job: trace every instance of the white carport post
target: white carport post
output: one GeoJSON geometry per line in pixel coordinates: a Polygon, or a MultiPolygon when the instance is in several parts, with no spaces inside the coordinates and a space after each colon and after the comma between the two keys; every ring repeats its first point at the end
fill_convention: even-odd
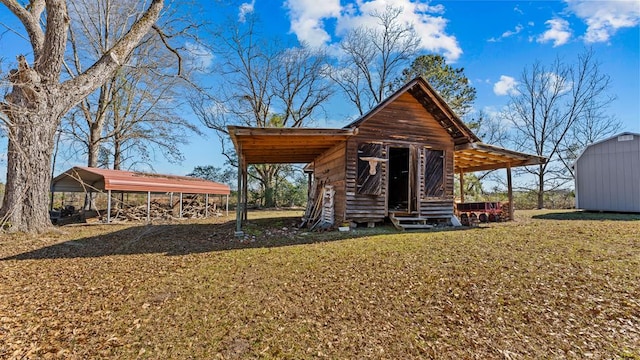
{"type": "Polygon", "coordinates": [[[107,205],[107,223],[110,223],[111,204],[111,190],[108,190],[107,194],[108,198],[107,205]]]}
{"type": "Polygon", "coordinates": [[[150,199],[151,193],[152,192],[148,191],[147,196],[147,222],[151,221],[150,220],[150,199]]]}
{"type": "Polygon", "coordinates": [[[209,217],[208,216],[209,199],[209,194],[205,194],[205,218],[209,217]]]}
{"type": "Polygon", "coordinates": [[[183,194],[181,191],[180,196],[180,201],[179,214],[179,218],[182,218],[183,212],[183,194]]]}
{"type": "Polygon", "coordinates": [[[226,215],[228,218],[229,214],[229,194],[227,194],[226,197],[226,215]]]}

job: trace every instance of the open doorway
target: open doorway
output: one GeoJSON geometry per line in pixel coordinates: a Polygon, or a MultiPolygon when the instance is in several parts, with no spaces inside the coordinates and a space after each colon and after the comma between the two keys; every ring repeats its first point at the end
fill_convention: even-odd
{"type": "Polygon", "coordinates": [[[388,183],[388,212],[409,212],[410,180],[410,149],[405,147],[402,148],[390,147],[389,150],[388,172],[389,170],[388,183]]]}

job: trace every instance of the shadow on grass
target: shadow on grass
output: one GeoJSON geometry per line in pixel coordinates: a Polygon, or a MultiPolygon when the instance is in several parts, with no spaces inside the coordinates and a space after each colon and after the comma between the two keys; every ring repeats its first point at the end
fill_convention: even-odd
{"type": "MultiPolygon", "coordinates": [[[[25,260],[79,258],[93,258],[117,255],[153,254],[162,254],[173,256],[231,250],[280,247],[334,241],[386,234],[402,234],[389,225],[372,228],[358,228],[349,232],[328,231],[324,232],[307,232],[303,229],[294,228],[299,222],[299,217],[286,217],[282,218],[267,218],[251,220],[244,224],[245,238],[234,238],[235,221],[218,224],[182,224],[142,225],[116,231],[64,242],[0,259],[0,261],[9,260],[25,260]]],[[[456,231],[469,228],[436,228],[420,232],[456,231]]]]}
{"type": "Polygon", "coordinates": [[[640,221],[640,214],[628,213],[599,212],[580,211],[569,211],[565,212],[555,212],[531,216],[535,219],[556,220],[595,220],[618,221],[640,221]]]}

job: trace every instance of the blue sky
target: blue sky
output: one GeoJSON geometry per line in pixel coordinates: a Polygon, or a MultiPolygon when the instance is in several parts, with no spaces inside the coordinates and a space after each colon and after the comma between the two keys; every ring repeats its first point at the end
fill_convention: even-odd
{"type": "MultiPolygon", "coordinates": [[[[572,63],[585,48],[591,47],[601,65],[601,70],[611,76],[612,86],[609,92],[618,98],[611,104],[610,111],[623,125],[622,131],[640,132],[640,1],[580,1],[576,0],[554,1],[457,1],[363,0],[351,1],[329,0],[254,0],[250,2],[237,2],[222,6],[217,2],[201,0],[203,18],[216,22],[228,18],[241,20],[242,14],[253,13],[261,19],[262,32],[321,47],[334,47],[344,33],[357,26],[371,24],[372,20],[367,14],[374,10],[383,10],[387,4],[403,8],[402,20],[412,23],[420,35],[423,53],[443,54],[453,66],[465,68],[465,73],[477,90],[476,111],[482,110],[496,115],[508,101],[508,95],[524,68],[537,61],[548,65],[558,56],[572,63]]],[[[222,165],[223,159],[220,154],[217,136],[205,130],[206,137],[194,137],[184,151],[186,159],[181,165],[167,164],[158,155],[154,170],[165,173],[185,174],[198,165],[222,165]]],[[[356,109],[340,100],[341,96],[334,96],[326,122],[319,123],[334,127],[346,125],[356,114],[356,109]]],[[[82,163],[71,160],[60,164],[59,171],[82,163]]],[[[0,6],[0,21],[7,21],[9,15],[7,10],[0,6]]],[[[0,182],[5,178],[4,162],[0,162],[0,182]]],[[[0,38],[0,45],[5,53],[7,37],[0,38]]]]}

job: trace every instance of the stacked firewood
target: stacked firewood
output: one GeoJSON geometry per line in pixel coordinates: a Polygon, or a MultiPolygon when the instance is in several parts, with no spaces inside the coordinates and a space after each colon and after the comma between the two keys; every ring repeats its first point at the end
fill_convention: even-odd
{"type": "Polygon", "coordinates": [[[503,204],[502,202],[501,212],[501,216],[500,214],[501,221],[509,221],[513,219],[510,219],[510,206],[511,206],[509,202],[504,202],[503,204]]]}
{"type": "MultiPolygon", "coordinates": [[[[121,206],[112,209],[111,217],[112,221],[147,221],[147,204],[135,205],[122,204],[121,206]]],[[[180,218],[180,206],[179,201],[173,203],[163,202],[153,200],[150,202],[149,215],[149,220],[171,220],[180,218]]],[[[182,214],[182,218],[204,218],[207,212],[205,201],[196,197],[186,197],[183,199],[182,214]]],[[[222,214],[215,206],[210,204],[208,208],[208,216],[221,216],[222,214]]]]}

